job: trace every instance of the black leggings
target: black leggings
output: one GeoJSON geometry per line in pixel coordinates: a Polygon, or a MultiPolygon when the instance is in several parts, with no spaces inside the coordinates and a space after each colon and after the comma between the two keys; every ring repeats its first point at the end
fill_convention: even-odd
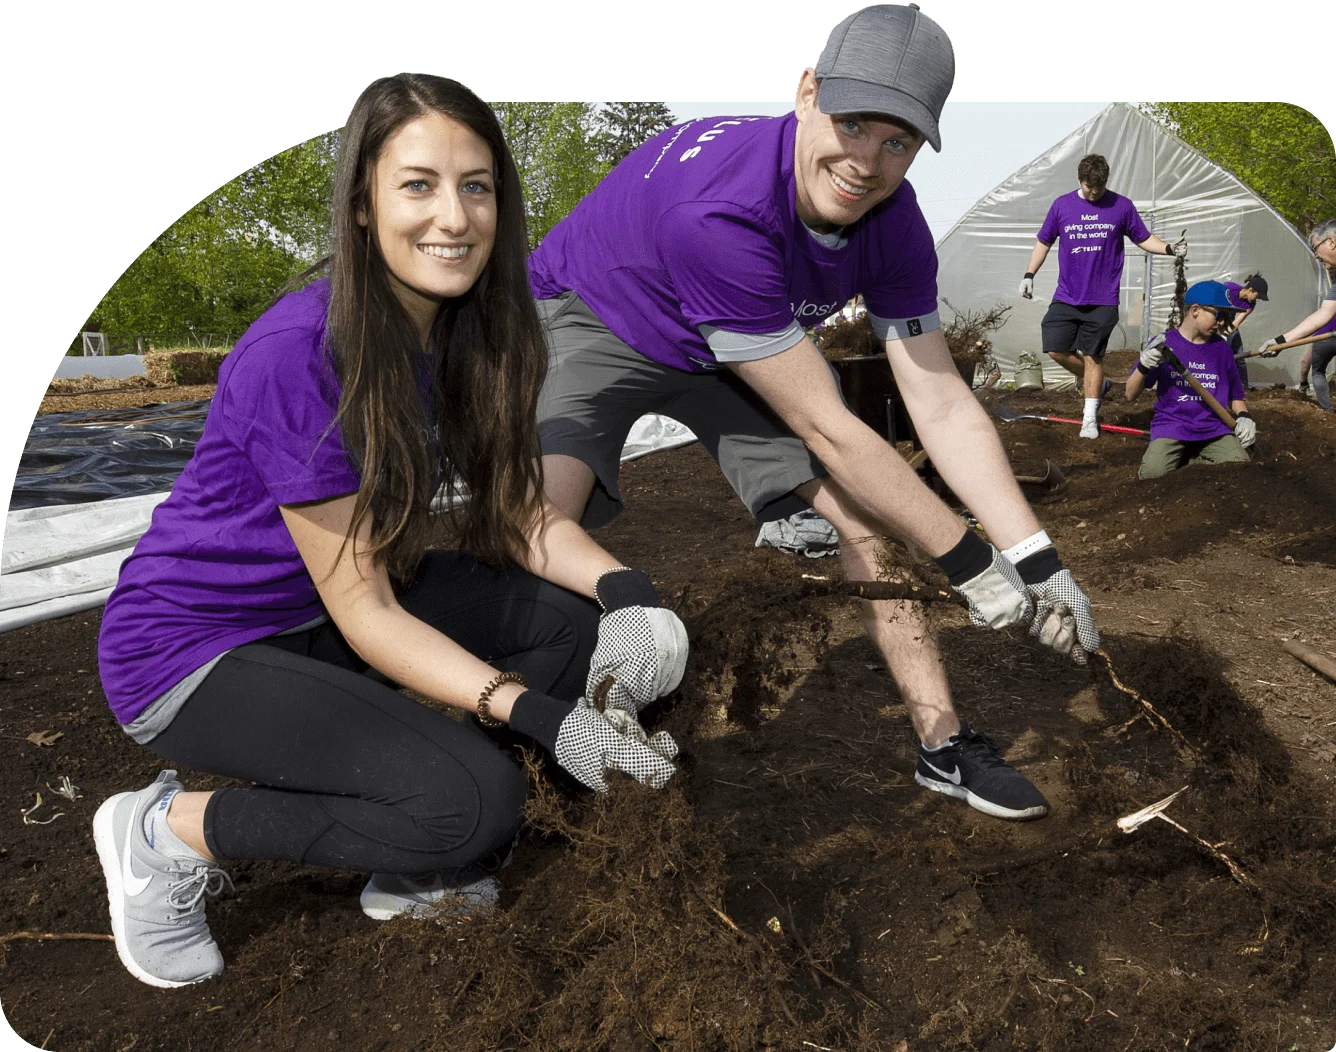
{"type": "MultiPolygon", "coordinates": [[[[519,827],[527,787],[520,766],[469,720],[459,721],[405,697],[355,655],[332,622],[308,631],[241,647],[223,657],[169,725],[148,746],[169,761],[257,784],[215,791],[204,814],[204,837],[217,859],[278,859],[366,871],[420,873],[488,863],[505,855],[519,827]]],[[[532,688],[573,701],[583,692],[597,633],[598,609],[592,602],[520,570],[496,572],[457,552],[430,551],[417,578],[398,598],[405,609],[499,669],[522,672],[532,688]]]]}

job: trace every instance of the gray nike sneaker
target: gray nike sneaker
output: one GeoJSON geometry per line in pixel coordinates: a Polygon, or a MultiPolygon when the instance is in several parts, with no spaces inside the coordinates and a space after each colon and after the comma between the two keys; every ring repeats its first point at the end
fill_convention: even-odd
{"type": "Polygon", "coordinates": [[[204,915],[204,898],[217,895],[232,882],[224,871],[206,860],[170,857],[151,848],[143,831],[143,817],[166,793],[183,788],[172,770],[165,770],[146,789],[114,795],[100,806],[94,817],[94,841],[106,880],[113,935],[119,958],[133,976],[153,986],[171,988],[198,982],[223,972],[223,956],[209,932],[204,915]]]}
{"type": "Polygon", "coordinates": [[[452,873],[434,873],[418,876],[382,873],[373,873],[360,895],[360,903],[364,913],[375,920],[387,920],[400,915],[422,915],[447,896],[454,896],[467,914],[494,907],[499,897],[500,885],[496,877],[489,875],[470,880],[460,872],[452,873]],[[457,882],[462,877],[466,882],[457,882]]]}

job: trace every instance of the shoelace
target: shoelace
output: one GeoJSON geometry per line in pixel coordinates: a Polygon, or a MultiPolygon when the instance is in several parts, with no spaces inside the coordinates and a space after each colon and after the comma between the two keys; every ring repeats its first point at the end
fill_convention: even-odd
{"type": "Polygon", "coordinates": [[[1008,766],[1000,754],[1001,750],[993,739],[969,727],[963,729],[957,736],[957,746],[979,765],[987,769],[1008,766]]]}
{"type": "Polygon", "coordinates": [[[194,865],[190,875],[179,881],[168,883],[168,901],[171,906],[182,914],[192,913],[200,909],[205,896],[215,897],[222,893],[225,886],[234,891],[235,887],[229,875],[223,869],[203,863],[194,865]]]}

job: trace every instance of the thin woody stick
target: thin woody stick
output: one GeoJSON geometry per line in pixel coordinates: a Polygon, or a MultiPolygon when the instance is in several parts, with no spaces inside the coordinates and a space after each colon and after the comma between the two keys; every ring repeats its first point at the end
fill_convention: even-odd
{"type": "Polygon", "coordinates": [[[1200,750],[1190,742],[1138,692],[1121,681],[1114,670],[1112,660],[1106,649],[1100,648],[1094,655],[1102,659],[1104,669],[1112,684],[1116,689],[1135,700],[1143,709],[1145,714],[1161,727],[1169,732],[1179,745],[1200,761],[1201,757],[1200,750]]]}

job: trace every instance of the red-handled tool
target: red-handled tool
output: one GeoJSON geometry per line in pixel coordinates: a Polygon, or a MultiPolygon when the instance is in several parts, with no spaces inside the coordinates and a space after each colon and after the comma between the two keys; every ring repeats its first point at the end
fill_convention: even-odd
{"type": "MultiPolygon", "coordinates": [[[[994,404],[990,407],[994,413],[1005,422],[1010,422],[1023,419],[1032,419],[1053,422],[1067,423],[1080,425],[1084,421],[1074,418],[1065,418],[1049,415],[1023,414],[1017,413],[1000,404],[994,404]]],[[[1100,429],[1107,432],[1143,436],[1149,436],[1149,431],[1117,425],[1099,424],[1100,429]]]]}

